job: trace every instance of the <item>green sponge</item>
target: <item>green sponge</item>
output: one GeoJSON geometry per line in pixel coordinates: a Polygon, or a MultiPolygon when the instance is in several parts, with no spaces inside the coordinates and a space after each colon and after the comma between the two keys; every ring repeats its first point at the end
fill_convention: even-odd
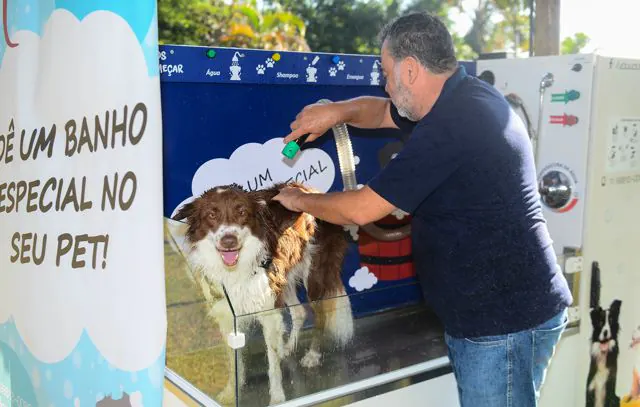
{"type": "Polygon", "coordinates": [[[293,140],[286,144],[282,152],[283,155],[290,159],[293,159],[300,149],[301,145],[305,142],[308,136],[309,135],[305,135],[295,140],[293,140]]]}

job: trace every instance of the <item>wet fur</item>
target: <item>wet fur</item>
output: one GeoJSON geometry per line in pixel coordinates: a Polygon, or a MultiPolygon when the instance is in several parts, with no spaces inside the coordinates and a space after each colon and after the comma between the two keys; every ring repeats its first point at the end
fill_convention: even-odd
{"type": "MultiPolygon", "coordinates": [[[[190,260],[204,276],[199,280],[206,297],[210,289],[208,280],[224,285],[236,315],[254,314],[263,328],[268,357],[271,404],[284,401],[280,363],[281,359],[295,350],[299,333],[306,316],[306,312],[296,296],[298,285],[304,285],[315,316],[315,327],[311,346],[300,362],[307,368],[318,366],[321,360],[320,343],[327,334],[340,346],[347,344],[353,336],[353,324],[350,303],[341,280],[342,265],[348,245],[342,227],[319,220],[308,214],[289,211],[278,202],[272,200],[283,186],[288,185],[312,192],[309,188],[297,183],[275,185],[267,189],[249,192],[234,184],[212,188],[180,209],[174,219],[187,221],[186,240],[191,247],[190,260]],[[223,229],[242,236],[242,247],[237,265],[234,270],[225,269],[214,243],[223,229]],[[283,339],[284,325],[281,312],[259,312],[289,305],[292,318],[292,329],[285,346],[283,339]],[[216,211],[216,217],[209,217],[213,207],[216,211]],[[271,257],[271,264],[264,263],[271,257]]],[[[234,330],[225,300],[211,306],[211,314],[219,323],[225,335],[234,330]]],[[[220,397],[222,402],[234,400],[233,382],[229,382],[220,397]]],[[[242,385],[244,378],[243,365],[239,363],[239,377],[242,385]]],[[[236,321],[247,321],[244,316],[236,321]]]]}

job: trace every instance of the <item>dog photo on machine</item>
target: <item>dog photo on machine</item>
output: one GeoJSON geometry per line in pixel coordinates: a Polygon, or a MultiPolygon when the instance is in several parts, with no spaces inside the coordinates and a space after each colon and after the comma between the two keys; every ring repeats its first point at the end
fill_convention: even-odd
{"type": "Polygon", "coordinates": [[[618,367],[618,358],[620,351],[618,335],[620,328],[619,320],[622,302],[615,298],[607,309],[600,306],[600,268],[598,263],[594,262],[592,266],[591,305],[591,317],[592,331],[590,351],[590,365],[587,380],[586,407],[620,407],[620,399],[616,394],[616,383],[618,367]]]}
{"type": "MultiPolygon", "coordinates": [[[[303,285],[314,316],[314,326],[311,344],[299,363],[306,368],[318,367],[322,362],[321,344],[326,340],[339,347],[347,345],[353,337],[353,319],[350,301],[342,281],[341,275],[348,244],[343,227],[322,221],[308,214],[290,211],[273,199],[285,185],[312,192],[310,188],[298,183],[279,183],[261,190],[247,191],[237,184],[224,185],[212,187],[179,209],[172,219],[186,223],[185,239],[190,265],[204,277],[197,279],[205,296],[210,289],[209,281],[221,285],[232,307],[236,320],[229,314],[227,301],[212,302],[210,314],[218,323],[225,338],[234,331],[234,324],[257,320],[262,329],[267,354],[270,403],[275,404],[286,400],[283,388],[281,360],[294,352],[306,317],[305,307],[301,306],[297,293],[303,285]],[[291,330],[285,344],[284,340],[285,328],[282,312],[272,310],[287,307],[291,315],[291,330]]],[[[223,403],[234,399],[236,393],[231,376],[218,398],[223,403]]],[[[246,380],[241,356],[238,360],[238,386],[242,386],[246,380]]],[[[233,349],[228,346],[229,356],[233,356],[233,349]]]]}

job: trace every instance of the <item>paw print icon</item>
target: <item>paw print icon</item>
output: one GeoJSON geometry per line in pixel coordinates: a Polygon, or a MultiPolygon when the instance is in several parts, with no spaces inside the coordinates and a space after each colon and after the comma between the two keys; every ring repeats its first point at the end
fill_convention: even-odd
{"type": "Polygon", "coordinates": [[[331,77],[335,77],[337,73],[337,71],[336,67],[330,67],[329,70],[329,74],[331,77]]]}
{"type": "Polygon", "coordinates": [[[340,60],[337,65],[338,69],[338,70],[343,71],[345,69],[345,65],[344,61],[340,60]]]}
{"type": "Polygon", "coordinates": [[[264,65],[260,64],[256,66],[256,70],[259,75],[263,75],[264,74],[266,69],[264,65]]]}
{"type": "Polygon", "coordinates": [[[267,67],[269,68],[273,68],[275,61],[271,58],[267,58],[265,62],[267,67]]]}

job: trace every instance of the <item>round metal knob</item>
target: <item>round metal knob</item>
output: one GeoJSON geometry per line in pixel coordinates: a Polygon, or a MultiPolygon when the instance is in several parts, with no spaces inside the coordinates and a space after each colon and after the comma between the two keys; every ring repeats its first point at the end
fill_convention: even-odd
{"type": "Polygon", "coordinates": [[[539,192],[542,198],[543,203],[548,207],[554,210],[562,208],[569,204],[572,198],[573,192],[573,186],[569,176],[561,171],[554,170],[544,174],[539,183],[539,192]]]}

